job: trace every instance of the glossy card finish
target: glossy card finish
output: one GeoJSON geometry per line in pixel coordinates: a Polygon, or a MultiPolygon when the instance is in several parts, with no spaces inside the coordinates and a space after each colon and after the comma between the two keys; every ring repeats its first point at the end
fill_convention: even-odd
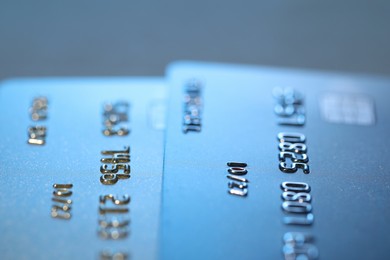
{"type": "Polygon", "coordinates": [[[157,78],[113,79],[105,78],[69,79],[68,78],[14,80],[4,82],[0,88],[0,104],[3,111],[1,133],[3,138],[0,144],[2,155],[0,199],[0,237],[1,259],[112,259],[157,259],[163,161],[163,140],[165,89],[164,80],[157,78]]]}
{"type": "Polygon", "coordinates": [[[388,248],[390,237],[390,167],[388,134],[390,130],[389,79],[385,78],[264,68],[201,63],[179,62],[170,66],[167,73],[171,88],[164,168],[162,221],[162,259],[388,259],[390,255],[388,248]]]}

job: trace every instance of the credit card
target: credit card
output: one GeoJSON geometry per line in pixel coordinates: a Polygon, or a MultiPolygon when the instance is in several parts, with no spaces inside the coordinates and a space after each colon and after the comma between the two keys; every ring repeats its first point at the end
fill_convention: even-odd
{"type": "Polygon", "coordinates": [[[156,259],[158,246],[158,228],[160,216],[162,176],[163,165],[164,123],[166,91],[163,78],[52,78],[48,79],[17,79],[4,82],[0,88],[0,104],[3,111],[1,132],[3,139],[0,145],[2,153],[0,201],[0,249],[1,259],[156,259]]]}
{"type": "Polygon", "coordinates": [[[162,246],[161,255],[164,259],[388,259],[390,255],[388,248],[390,237],[390,199],[390,162],[387,136],[390,130],[389,78],[257,67],[185,62],[177,62],[168,68],[167,75],[171,90],[164,167],[162,221],[162,246]]]}

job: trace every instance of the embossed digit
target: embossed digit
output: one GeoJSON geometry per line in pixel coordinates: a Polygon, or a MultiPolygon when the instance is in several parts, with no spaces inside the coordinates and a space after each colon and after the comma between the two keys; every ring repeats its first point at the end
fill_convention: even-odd
{"type": "Polygon", "coordinates": [[[310,203],[304,202],[288,201],[286,201],[282,203],[282,209],[287,212],[292,213],[309,213],[312,211],[312,207],[310,203]]]}
{"type": "Polygon", "coordinates": [[[297,143],[283,142],[279,144],[279,150],[283,152],[293,152],[299,154],[306,154],[307,152],[307,147],[306,145],[302,143],[297,143]]]}
{"type": "Polygon", "coordinates": [[[110,165],[104,164],[102,165],[100,169],[100,172],[104,174],[107,173],[113,174],[114,173],[118,173],[119,170],[123,170],[123,174],[130,174],[130,165],[121,163],[117,163],[119,164],[115,164],[111,165],[111,169],[108,169],[108,166],[110,165]]]}
{"type": "Polygon", "coordinates": [[[112,185],[118,182],[118,176],[115,174],[103,174],[100,178],[101,183],[105,185],[112,185]]]}
{"type": "Polygon", "coordinates": [[[308,165],[304,163],[297,163],[293,162],[290,164],[285,163],[287,162],[280,162],[279,164],[279,168],[282,172],[287,173],[293,173],[297,172],[298,169],[300,169],[304,172],[302,173],[308,174],[310,173],[310,169],[309,165],[308,165]]]}
{"type": "Polygon", "coordinates": [[[282,199],[286,201],[293,201],[306,202],[310,202],[311,200],[311,195],[307,193],[301,192],[298,193],[290,191],[287,191],[282,193],[282,199]]]}
{"type": "Polygon", "coordinates": [[[280,162],[285,162],[287,158],[291,159],[293,162],[306,163],[308,162],[308,156],[305,154],[296,154],[292,152],[280,152],[278,157],[280,162]]]}
{"type": "Polygon", "coordinates": [[[298,133],[292,133],[282,132],[277,135],[277,137],[279,142],[281,143],[285,142],[294,143],[304,143],[306,142],[306,138],[305,135],[298,133]]]}
{"type": "Polygon", "coordinates": [[[309,185],[310,184],[308,184],[304,182],[282,182],[280,188],[284,191],[285,191],[304,192],[309,193],[311,189],[309,185]]]}

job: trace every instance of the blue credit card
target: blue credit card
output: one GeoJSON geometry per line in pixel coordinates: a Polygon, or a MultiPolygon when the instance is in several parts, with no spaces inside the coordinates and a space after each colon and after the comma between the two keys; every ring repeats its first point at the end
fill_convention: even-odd
{"type": "Polygon", "coordinates": [[[4,138],[0,145],[3,156],[0,172],[2,178],[0,193],[0,243],[1,259],[288,259],[389,259],[386,247],[390,238],[388,230],[390,183],[386,136],[389,129],[388,78],[233,65],[189,62],[177,62],[168,67],[166,80],[159,78],[77,78],[23,79],[6,81],[0,87],[0,100],[3,111],[1,132],[4,138]]]}
{"type": "Polygon", "coordinates": [[[390,106],[388,102],[390,79],[386,78],[266,68],[190,62],[179,62],[171,65],[166,72],[170,88],[169,118],[167,126],[164,168],[161,247],[161,259],[388,259],[390,255],[387,249],[390,239],[389,209],[390,183],[387,134],[390,130],[390,106]]]}
{"type": "Polygon", "coordinates": [[[1,133],[4,138],[0,145],[2,153],[0,204],[0,259],[153,259],[157,258],[163,162],[164,124],[166,89],[162,78],[73,78],[54,78],[50,79],[37,79],[11,80],[3,83],[0,88],[0,104],[3,111],[1,133]]]}

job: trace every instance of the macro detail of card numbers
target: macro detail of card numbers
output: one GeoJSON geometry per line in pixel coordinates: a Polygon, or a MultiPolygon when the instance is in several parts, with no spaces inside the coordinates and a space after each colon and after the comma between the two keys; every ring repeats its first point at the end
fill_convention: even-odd
{"type": "Polygon", "coordinates": [[[283,259],[287,260],[344,259],[390,259],[387,246],[390,239],[389,209],[390,185],[387,133],[390,129],[390,104],[388,100],[390,79],[386,78],[233,65],[191,62],[177,62],[168,67],[165,81],[161,78],[72,78],[16,79],[3,82],[0,87],[0,104],[3,109],[0,147],[2,152],[0,203],[0,259],[170,259],[283,259]]]}
{"type": "Polygon", "coordinates": [[[9,112],[2,118],[7,124],[1,130],[9,132],[0,147],[6,159],[2,161],[1,209],[1,259],[157,259],[158,235],[163,159],[163,139],[161,106],[165,106],[166,88],[160,78],[113,79],[97,78],[54,79],[23,79],[4,82],[0,88],[1,107],[9,112]]]}
{"type": "MultiPolygon", "coordinates": [[[[282,209],[288,216],[284,217],[283,221],[286,225],[309,226],[313,225],[314,219],[312,212],[312,199],[310,193],[311,189],[308,183],[303,182],[287,181],[280,184],[282,191],[282,209]]],[[[279,152],[279,169],[284,173],[292,174],[297,172],[299,168],[305,174],[310,174],[310,169],[308,164],[309,160],[307,153],[306,136],[301,133],[292,133],[280,132],[277,136],[279,152]]],[[[306,122],[304,107],[304,98],[302,94],[293,89],[285,88],[286,89],[275,88],[273,91],[277,103],[274,110],[278,117],[282,119],[277,123],[282,126],[298,127],[303,128],[306,122]]],[[[284,244],[283,248],[283,252],[285,259],[318,259],[319,255],[318,249],[313,243],[315,238],[311,235],[300,232],[286,232],[283,237],[284,244]]]]}
{"type": "Polygon", "coordinates": [[[385,244],[390,238],[387,219],[390,215],[388,206],[390,192],[389,161],[385,159],[386,143],[383,138],[390,128],[390,109],[387,99],[390,80],[386,78],[323,73],[190,62],[178,62],[168,68],[167,76],[171,91],[164,168],[162,223],[162,259],[385,259],[389,257],[385,244]]]}

